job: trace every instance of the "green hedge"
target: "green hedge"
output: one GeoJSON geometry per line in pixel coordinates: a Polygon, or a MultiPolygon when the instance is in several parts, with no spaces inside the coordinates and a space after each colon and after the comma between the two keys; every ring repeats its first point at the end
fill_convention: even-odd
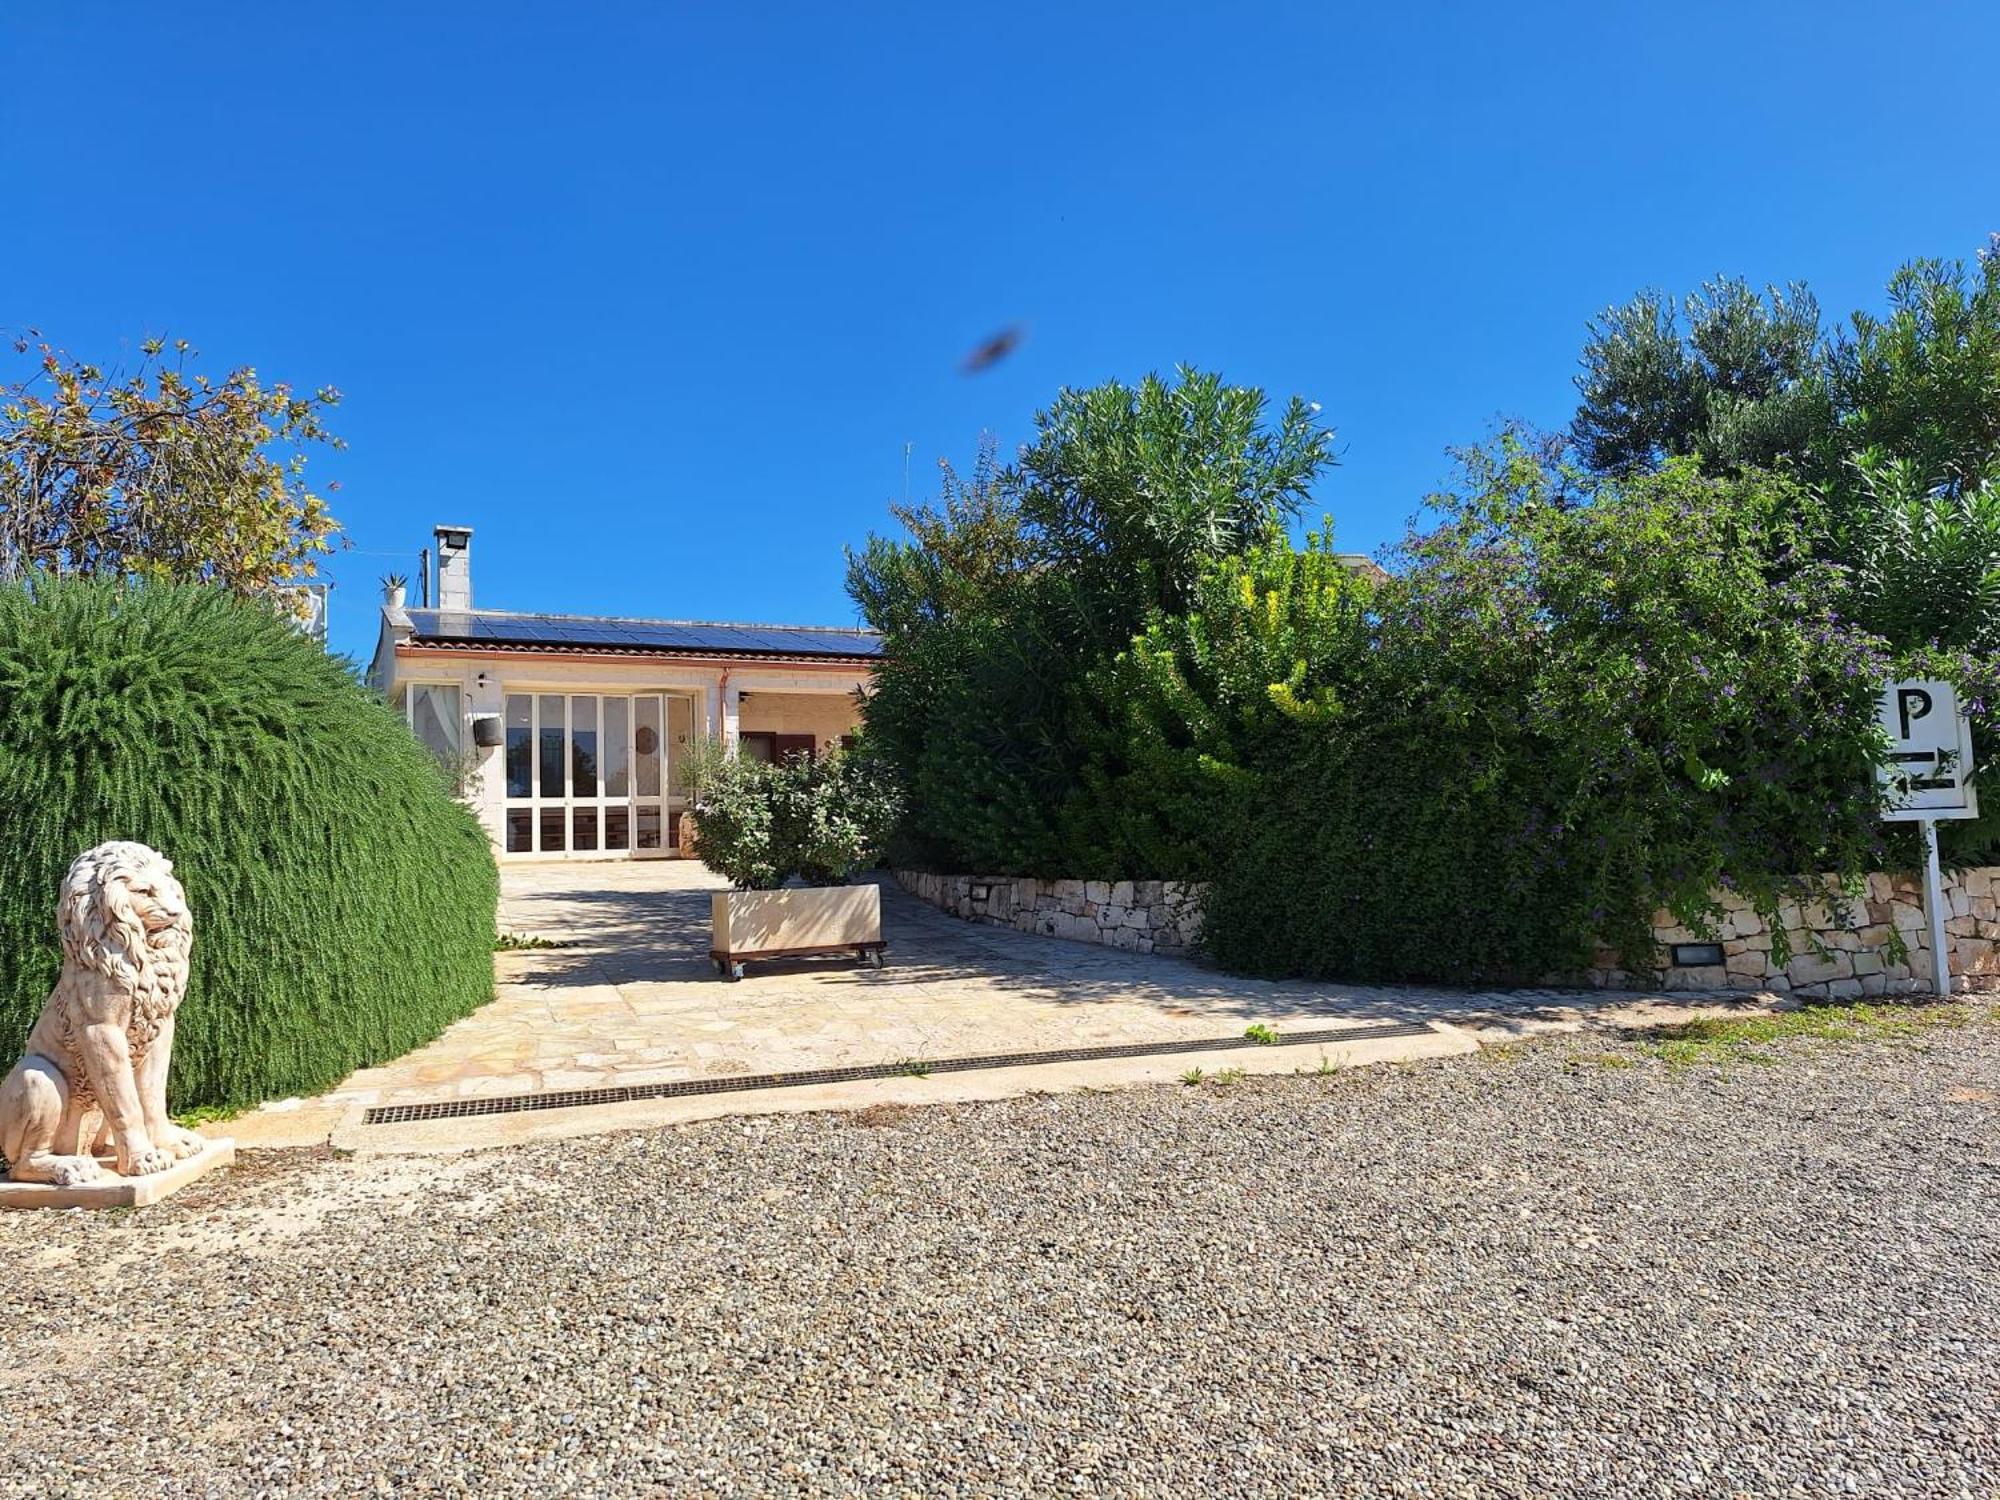
{"type": "Polygon", "coordinates": [[[1325,553],[1274,552],[1217,565],[1186,618],[1159,618],[1135,646],[1125,697],[1143,717],[1130,738],[1148,752],[1108,787],[1107,803],[1153,807],[1183,839],[1182,865],[1211,879],[1205,935],[1216,960],[1242,972],[1355,979],[1527,983],[1584,969],[1602,938],[1638,970],[1654,962],[1649,919],[1658,906],[1697,926],[1713,915],[1713,891],[1732,886],[1774,925],[1781,903],[1817,892],[1809,877],[1906,866],[1909,853],[1877,819],[1875,694],[1893,669],[1880,641],[1841,619],[1843,575],[1814,557],[1793,518],[1804,503],[1794,484],[1769,475],[1711,482],[1683,463],[1567,502],[1550,473],[1517,448],[1494,453],[1468,498],[1441,502],[1440,525],[1405,542],[1397,575],[1377,583],[1334,572],[1325,553]],[[1209,801],[1169,802],[1155,788],[1207,786],[1209,801]]]}
{"type": "MultiPolygon", "coordinates": [[[[1002,574],[1000,587],[922,590],[975,548],[948,516],[919,552],[876,549],[868,581],[901,610],[873,611],[889,630],[886,661],[866,710],[870,734],[908,787],[912,816],[899,853],[931,869],[984,874],[1206,880],[1206,944],[1223,967],[1257,974],[1385,981],[1517,982],[1578,973],[1605,941],[1636,969],[1653,964],[1650,917],[1661,906],[1699,928],[1730,886],[1774,923],[1781,904],[1819,889],[1808,877],[1909,867],[1910,840],[1878,821],[1876,696],[1882,681],[1912,666],[1848,617],[1849,575],[1814,552],[1815,500],[1788,477],[1756,473],[1714,480],[1684,461],[1628,481],[1584,483],[1515,438],[1467,455],[1463,492],[1442,496],[1381,577],[1354,572],[1321,534],[1300,551],[1282,537],[1208,560],[1128,636],[1103,640],[1096,660],[1043,649],[1071,616],[1061,586],[1079,567],[1059,561],[1002,574]]],[[[1981,716],[2000,701],[2000,684],[1942,656],[1923,665],[1960,682],[1981,716]]]]}
{"type": "Polygon", "coordinates": [[[0,589],[0,1003],[0,1053],[12,1061],[60,970],[54,906],[65,869],[78,852],[108,838],[138,839],[171,857],[194,910],[195,936],[190,987],[179,1018],[170,1094],[175,1107],[236,1105],[323,1089],[358,1067],[384,1062],[424,1042],[491,997],[497,873],[486,838],[470,813],[451,799],[432,757],[348,671],[265,608],[207,588],[43,579],[0,589]]]}

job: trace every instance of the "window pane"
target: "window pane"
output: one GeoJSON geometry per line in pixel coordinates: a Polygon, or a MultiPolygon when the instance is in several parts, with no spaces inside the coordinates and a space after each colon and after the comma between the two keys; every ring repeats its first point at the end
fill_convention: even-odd
{"type": "Polygon", "coordinates": [[[540,698],[539,793],[541,797],[558,799],[564,797],[566,699],[559,695],[545,695],[540,698]]]}
{"type": "Polygon", "coordinates": [[[542,851],[559,852],[564,850],[566,811],[561,807],[548,807],[540,810],[539,819],[542,851]]]}
{"type": "Polygon", "coordinates": [[[636,807],[634,814],[636,825],[635,849],[652,850],[661,848],[661,810],[658,805],[636,807]]]}
{"type": "Polygon", "coordinates": [[[776,735],[769,732],[751,732],[739,734],[739,753],[742,757],[768,763],[776,760],[776,735]]]}
{"type": "Polygon", "coordinates": [[[658,696],[648,695],[634,700],[635,728],[635,780],[636,794],[641,797],[658,796],[660,792],[662,740],[661,701],[658,696]]]}
{"type": "Polygon", "coordinates": [[[517,808],[506,811],[506,851],[512,853],[532,852],[532,810],[525,808],[517,808]]]}
{"type": "Polygon", "coordinates": [[[578,798],[594,798],[597,794],[597,731],[598,699],[593,696],[579,696],[572,700],[571,753],[572,796],[578,798]]]}
{"type": "Polygon", "coordinates": [[[613,798],[628,798],[630,793],[629,700],[621,697],[608,697],[603,700],[603,741],[600,759],[603,775],[604,795],[613,798]]]}
{"type": "Polygon", "coordinates": [[[594,807],[578,807],[573,809],[573,849],[583,851],[597,850],[598,810],[594,807]]]}
{"type": "Polygon", "coordinates": [[[667,700],[668,724],[669,789],[674,796],[685,796],[684,766],[692,743],[692,700],[676,695],[667,700]]]}
{"type": "Polygon", "coordinates": [[[630,833],[630,814],[628,808],[622,806],[606,807],[604,819],[604,848],[608,851],[622,851],[628,849],[630,833]]]}
{"type": "Polygon", "coordinates": [[[506,796],[510,798],[526,798],[532,795],[531,782],[532,742],[531,700],[528,695],[509,695],[506,699],[505,721],[506,727],[506,796]]]}
{"type": "Polygon", "coordinates": [[[411,686],[409,700],[410,721],[414,733],[441,761],[454,761],[459,754],[461,735],[460,689],[455,686],[419,684],[411,686]]]}

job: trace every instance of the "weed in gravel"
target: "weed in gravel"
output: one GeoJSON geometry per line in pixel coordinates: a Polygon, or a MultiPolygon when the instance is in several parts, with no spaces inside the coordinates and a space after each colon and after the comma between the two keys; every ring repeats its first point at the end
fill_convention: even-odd
{"type": "Polygon", "coordinates": [[[1973,1018],[1967,1007],[1952,1005],[1855,1005],[1808,1005],[1797,1010],[1750,1018],[1702,1017],[1665,1028],[1640,1044],[1643,1050],[1673,1066],[1732,1062],[1771,1063],[1778,1058],[1759,1048],[1790,1042],[1904,1041],[1942,1027],[1960,1027],[1973,1018]]]}
{"type": "Polygon", "coordinates": [[[1587,1066],[1613,1070],[1631,1069],[1637,1066],[1636,1059],[1627,1053],[1606,1052],[1602,1053],[1575,1053],[1564,1060],[1566,1070],[1577,1073],[1587,1066]]]}
{"type": "Polygon", "coordinates": [[[1244,1078],[1246,1072],[1240,1067],[1221,1069],[1211,1074],[1198,1067],[1188,1069],[1179,1079],[1183,1084],[1192,1087],[1206,1083],[1221,1088],[1233,1086],[1244,1078]]]}

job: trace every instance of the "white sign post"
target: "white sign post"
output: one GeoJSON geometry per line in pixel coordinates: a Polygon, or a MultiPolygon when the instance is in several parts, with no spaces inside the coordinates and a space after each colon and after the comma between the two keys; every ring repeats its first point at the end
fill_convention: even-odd
{"type": "Polygon", "coordinates": [[[1925,901],[1933,959],[1936,994],[1943,998],[1952,992],[1945,909],[1935,824],[1939,820],[1978,817],[1976,792],[1970,781],[1973,762],[1969,721],[1959,712],[1954,689],[1946,682],[1914,680],[1888,684],[1880,703],[1879,720],[1891,740],[1890,762],[1879,774],[1888,808],[1883,815],[1889,821],[1916,821],[1925,847],[1926,867],[1925,901]]]}

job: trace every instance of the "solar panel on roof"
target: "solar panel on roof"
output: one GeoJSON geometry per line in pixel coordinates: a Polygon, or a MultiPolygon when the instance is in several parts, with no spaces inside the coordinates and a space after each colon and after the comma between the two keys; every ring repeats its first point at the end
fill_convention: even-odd
{"type": "Polygon", "coordinates": [[[535,614],[523,615],[421,609],[408,611],[415,634],[426,639],[491,641],[497,644],[572,646],[596,645],[626,650],[701,651],[787,655],[879,655],[880,639],[867,632],[825,628],[628,620],[535,614]]]}

